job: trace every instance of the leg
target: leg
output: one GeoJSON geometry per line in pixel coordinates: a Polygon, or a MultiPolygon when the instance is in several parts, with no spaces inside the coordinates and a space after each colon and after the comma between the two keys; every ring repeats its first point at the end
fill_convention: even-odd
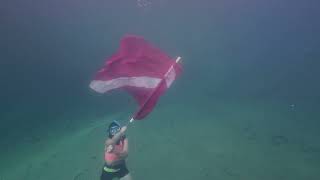
{"type": "Polygon", "coordinates": [[[121,180],[132,180],[130,173],[125,176],[121,178],[119,179],[121,180]]]}

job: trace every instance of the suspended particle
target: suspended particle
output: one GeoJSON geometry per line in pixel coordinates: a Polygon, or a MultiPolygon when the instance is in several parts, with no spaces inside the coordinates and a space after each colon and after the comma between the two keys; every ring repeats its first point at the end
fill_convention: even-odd
{"type": "Polygon", "coordinates": [[[137,4],[137,6],[141,8],[145,8],[151,5],[152,4],[150,0],[136,0],[137,4]]]}

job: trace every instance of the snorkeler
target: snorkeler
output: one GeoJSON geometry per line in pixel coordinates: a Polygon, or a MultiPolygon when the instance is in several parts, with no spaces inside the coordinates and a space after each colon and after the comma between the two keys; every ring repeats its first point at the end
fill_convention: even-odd
{"type": "Polygon", "coordinates": [[[108,131],[109,135],[108,138],[105,143],[105,162],[100,179],[101,180],[111,180],[114,178],[118,178],[121,180],[130,180],[132,179],[128,169],[127,170],[125,159],[127,158],[128,154],[128,140],[125,135],[125,132],[127,128],[126,126],[121,127],[121,126],[117,121],[113,121],[109,126],[108,131]]]}

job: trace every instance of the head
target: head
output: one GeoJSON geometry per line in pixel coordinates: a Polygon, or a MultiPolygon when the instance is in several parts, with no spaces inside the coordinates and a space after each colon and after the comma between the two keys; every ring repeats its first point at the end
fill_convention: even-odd
{"type": "Polygon", "coordinates": [[[111,138],[117,133],[120,131],[121,127],[120,123],[115,120],[111,122],[108,128],[109,138],[111,138]]]}

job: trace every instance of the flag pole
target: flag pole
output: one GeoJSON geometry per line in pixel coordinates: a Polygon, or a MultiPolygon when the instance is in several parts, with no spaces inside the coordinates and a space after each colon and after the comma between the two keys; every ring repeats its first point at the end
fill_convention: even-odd
{"type": "MultiPolygon", "coordinates": [[[[172,70],[174,67],[174,65],[178,63],[181,59],[181,58],[182,57],[178,56],[175,61],[175,64],[172,64],[168,70],[165,74],[163,79],[161,80],[165,79],[172,70]]],[[[132,124],[135,120],[133,116],[126,124],[127,127],[131,122],[132,124]]],[[[150,98],[153,94],[153,93],[152,91],[142,107],[142,109],[144,105],[148,102],[150,98]]],[[[161,84],[160,82],[159,85],[161,84]]]]}

